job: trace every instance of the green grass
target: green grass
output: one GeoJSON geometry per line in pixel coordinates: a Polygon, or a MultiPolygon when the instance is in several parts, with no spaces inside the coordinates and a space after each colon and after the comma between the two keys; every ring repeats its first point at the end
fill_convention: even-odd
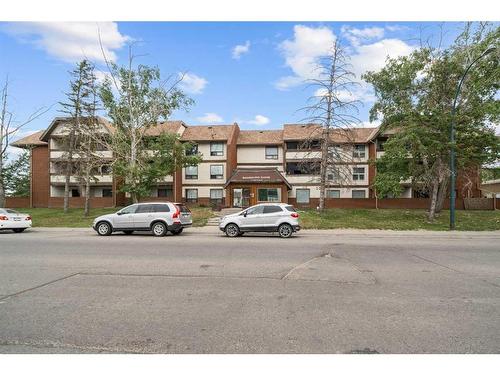
{"type": "MultiPolygon", "coordinates": [[[[432,223],[427,220],[427,214],[425,210],[381,209],[328,209],[321,213],[312,210],[299,211],[301,226],[305,229],[330,229],[343,228],[366,229],[412,230],[430,230],[443,231],[449,229],[449,211],[443,211],[437,216],[436,221],[432,223]]],[[[473,231],[500,230],[500,211],[470,211],[458,210],[456,213],[456,229],[473,231]]]]}
{"type": "MultiPolygon", "coordinates": [[[[85,217],[83,213],[83,209],[70,209],[68,213],[64,214],[62,208],[27,208],[23,209],[15,209],[18,211],[28,213],[32,216],[33,224],[34,227],[69,227],[73,228],[90,227],[95,217],[106,214],[117,212],[121,208],[98,208],[92,209],[89,216],[85,217]]],[[[193,226],[197,227],[206,225],[207,221],[213,214],[210,208],[202,207],[190,207],[193,215],[193,226]]]]}

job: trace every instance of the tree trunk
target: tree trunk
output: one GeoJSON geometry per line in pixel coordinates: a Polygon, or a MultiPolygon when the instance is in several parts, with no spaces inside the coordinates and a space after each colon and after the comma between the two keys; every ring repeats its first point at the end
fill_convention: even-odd
{"type": "Polygon", "coordinates": [[[436,206],[436,211],[437,213],[441,212],[444,204],[445,198],[448,197],[449,178],[445,178],[441,183],[439,187],[439,189],[436,206]]]}
{"type": "Polygon", "coordinates": [[[3,160],[0,159],[0,208],[1,208],[5,207],[6,201],[5,196],[5,192],[3,176],[3,160]]]}
{"type": "Polygon", "coordinates": [[[439,183],[436,179],[432,184],[431,201],[428,218],[429,220],[430,221],[434,221],[435,217],[437,201],[438,193],[439,183]]]}
{"type": "Polygon", "coordinates": [[[69,207],[69,189],[70,179],[72,172],[72,165],[74,142],[74,130],[71,130],[69,136],[68,145],[69,143],[67,166],[66,164],[65,184],[64,199],[63,208],[65,215],[68,211],[69,207]]]}
{"type": "Polygon", "coordinates": [[[87,169],[85,179],[85,195],[84,212],[84,216],[89,216],[90,210],[90,172],[88,168],[87,169]]]}
{"type": "Polygon", "coordinates": [[[325,207],[326,178],[327,174],[328,155],[329,137],[329,127],[323,128],[323,139],[321,145],[321,153],[320,176],[320,188],[319,211],[323,211],[325,207]]]}

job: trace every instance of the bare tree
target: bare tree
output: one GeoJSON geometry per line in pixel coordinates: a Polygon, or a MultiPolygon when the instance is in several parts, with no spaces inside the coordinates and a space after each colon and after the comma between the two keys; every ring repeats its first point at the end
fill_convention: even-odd
{"type": "Polygon", "coordinates": [[[349,62],[349,57],[338,39],[334,43],[329,54],[321,58],[315,71],[315,77],[308,80],[308,87],[314,89],[314,93],[308,100],[307,106],[301,109],[305,111],[307,115],[303,121],[312,124],[310,135],[303,145],[310,150],[312,144],[319,141],[319,157],[312,162],[312,169],[319,171],[320,193],[319,209],[323,210],[325,206],[326,187],[331,176],[339,184],[351,179],[352,175],[349,164],[352,160],[353,155],[352,146],[354,140],[352,127],[361,122],[357,117],[360,101],[355,99],[354,90],[359,84],[349,62]]]}
{"type": "Polygon", "coordinates": [[[0,207],[5,207],[5,185],[3,169],[4,169],[4,164],[7,157],[7,151],[11,137],[16,135],[22,128],[38,118],[42,115],[47,112],[49,108],[41,107],[30,114],[26,120],[22,121],[16,120],[14,113],[9,108],[9,81],[7,77],[1,91],[0,118],[0,207]]]}

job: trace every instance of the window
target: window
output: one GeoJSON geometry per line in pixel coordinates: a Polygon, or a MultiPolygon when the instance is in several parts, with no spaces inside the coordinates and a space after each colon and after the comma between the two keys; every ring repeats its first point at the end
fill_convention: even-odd
{"type": "Polygon", "coordinates": [[[114,196],[112,194],[112,189],[110,188],[103,188],[102,191],[102,197],[110,197],[114,196]]]}
{"type": "Polygon", "coordinates": [[[296,202],[299,203],[305,204],[309,204],[310,200],[310,190],[308,189],[297,189],[296,192],[296,202]]]}
{"type": "Polygon", "coordinates": [[[71,189],[71,197],[80,197],[80,194],[79,189],[71,189]]]}
{"type": "Polygon", "coordinates": [[[196,203],[198,200],[198,190],[196,189],[186,189],[186,200],[187,202],[196,203]]]}
{"type": "Polygon", "coordinates": [[[297,150],[298,148],[298,142],[294,142],[296,141],[292,142],[287,142],[286,145],[287,150],[297,150]]]}
{"type": "Polygon", "coordinates": [[[352,198],[366,198],[366,191],[364,190],[352,190],[352,198]]]}
{"type": "Polygon", "coordinates": [[[282,210],[280,206],[268,205],[270,206],[264,206],[264,208],[263,213],[266,214],[281,212],[282,212],[282,210]]]}
{"type": "Polygon", "coordinates": [[[387,140],[387,138],[378,138],[376,142],[376,151],[384,151],[384,145],[387,140]]]}
{"type": "Polygon", "coordinates": [[[170,212],[170,209],[168,205],[166,204],[152,204],[151,207],[152,207],[151,212],[170,212]]]}
{"type": "Polygon", "coordinates": [[[157,189],[157,197],[172,197],[173,195],[173,190],[171,186],[166,186],[157,189]]]}
{"type": "Polygon", "coordinates": [[[153,212],[153,205],[149,204],[141,204],[143,205],[138,205],[138,207],[135,213],[137,214],[142,213],[148,213],[153,212]]]}
{"type": "Polygon", "coordinates": [[[210,203],[213,204],[217,205],[221,205],[223,201],[223,189],[210,189],[210,203]]]}
{"type": "Polygon", "coordinates": [[[198,154],[198,145],[196,144],[187,144],[186,146],[185,153],[187,156],[196,155],[198,154]]]}
{"type": "Polygon", "coordinates": [[[327,198],[340,198],[340,190],[327,189],[326,194],[327,198]]]}
{"type": "Polygon", "coordinates": [[[262,188],[258,189],[258,201],[263,202],[278,202],[280,201],[279,190],[278,188],[262,188]]]}
{"type": "Polygon", "coordinates": [[[327,174],[327,180],[332,181],[338,181],[340,179],[340,175],[338,171],[334,170],[335,171],[329,171],[327,174]]]}
{"type": "Polygon", "coordinates": [[[134,205],[128,206],[124,208],[120,211],[123,214],[131,214],[135,213],[139,205],[135,204],[134,205]]]}
{"type": "Polygon", "coordinates": [[[268,159],[278,159],[278,147],[276,146],[266,146],[265,153],[265,158],[268,159]]]}
{"type": "Polygon", "coordinates": [[[102,175],[111,174],[112,170],[110,165],[102,165],[101,168],[101,173],[102,175]]]}
{"type": "Polygon", "coordinates": [[[263,212],[264,206],[260,205],[261,206],[252,207],[243,212],[245,213],[245,211],[247,215],[251,215],[262,214],[263,212]]]}
{"type": "Polygon", "coordinates": [[[185,169],[185,178],[188,179],[198,179],[198,166],[187,166],[185,169]]]}
{"type": "Polygon", "coordinates": [[[224,143],[220,142],[211,142],[210,145],[210,155],[213,156],[223,156],[224,154],[224,143]]]}
{"type": "Polygon", "coordinates": [[[353,167],[353,180],[356,181],[363,181],[365,178],[365,168],[363,167],[353,167]]]}
{"type": "Polygon", "coordinates": [[[315,175],[319,174],[320,168],[320,167],[319,163],[309,162],[288,162],[290,163],[286,163],[286,173],[290,175],[298,175],[302,174],[307,175],[315,175]]]}
{"type": "Polygon", "coordinates": [[[354,145],[353,156],[353,157],[358,158],[365,158],[366,154],[365,149],[365,145],[354,145]]]}
{"type": "Polygon", "coordinates": [[[211,165],[210,168],[210,178],[213,179],[223,179],[223,165],[211,165]]]}

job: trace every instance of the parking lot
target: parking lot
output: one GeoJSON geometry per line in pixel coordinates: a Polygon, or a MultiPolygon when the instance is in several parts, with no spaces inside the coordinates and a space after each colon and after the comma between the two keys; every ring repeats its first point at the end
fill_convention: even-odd
{"type": "Polygon", "coordinates": [[[288,240],[266,235],[250,235],[229,239],[214,227],[189,228],[182,235],[157,238],[149,234],[100,236],[88,229],[33,229],[22,234],[0,232],[0,353],[77,353],[114,352],[135,353],[500,353],[500,232],[401,232],[352,230],[302,231],[288,240]]]}

